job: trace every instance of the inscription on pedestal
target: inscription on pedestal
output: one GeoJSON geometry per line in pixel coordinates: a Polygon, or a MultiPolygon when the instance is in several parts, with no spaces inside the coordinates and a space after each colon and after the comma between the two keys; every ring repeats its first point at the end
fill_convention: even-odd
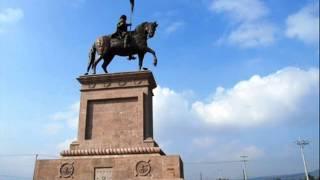
{"type": "Polygon", "coordinates": [[[112,180],[112,168],[96,168],[95,171],[95,180],[112,180]]]}

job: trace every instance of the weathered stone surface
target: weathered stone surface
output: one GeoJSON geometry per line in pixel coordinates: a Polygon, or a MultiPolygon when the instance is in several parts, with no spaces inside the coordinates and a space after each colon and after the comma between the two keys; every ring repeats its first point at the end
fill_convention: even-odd
{"type": "Polygon", "coordinates": [[[155,142],[152,141],[153,137],[152,116],[152,89],[156,87],[155,81],[151,72],[145,71],[143,72],[135,72],[98,75],[84,76],[77,78],[81,84],[81,99],[78,138],[78,147],[74,145],[73,149],[103,148],[122,148],[142,146],[156,146],[155,142]]]}
{"type": "Polygon", "coordinates": [[[38,160],[36,167],[35,178],[38,180],[73,179],[78,180],[96,180],[104,174],[111,176],[110,180],[138,180],[142,179],[144,180],[148,179],[163,180],[181,180],[183,176],[182,165],[179,156],[171,156],[149,155],[132,155],[128,156],[95,156],[79,158],[65,158],[57,160],[38,160]],[[73,166],[73,171],[71,176],[66,178],[60,173],[61,167],[66,164],[69,164],[73,166]]]}
{"type": "Polygon", "coordinates": [[[177,180],[183,178],[183,165],[179,156],[166,156],[164,153],[153,139],[153,123],[152,100],[153,95],[152,91],[156,86],[154,78],[150,71],[141,71],[139,72],[133,72],[109,74],[84,76],[77,78],[81,85],[81,94],[78,135],[78,139],[70,145],[70,149],[61,152],[62,158],[57,160],[38,160],[36,164],[35,175],[35,180],[71,179],[78,180],[145,180],[149,179],[164,180],[177,180]]]}

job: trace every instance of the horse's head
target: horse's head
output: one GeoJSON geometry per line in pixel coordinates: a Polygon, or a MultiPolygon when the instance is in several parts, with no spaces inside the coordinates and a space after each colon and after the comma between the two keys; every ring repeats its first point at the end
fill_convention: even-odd
{"type": "Polygon", "coordinates": [[[153,22],[149,23],[146,23],[145,26],[145,31],[148,37],[151,38],[154,36],[156,29],[158,26],[157,22],[153,22]]]}

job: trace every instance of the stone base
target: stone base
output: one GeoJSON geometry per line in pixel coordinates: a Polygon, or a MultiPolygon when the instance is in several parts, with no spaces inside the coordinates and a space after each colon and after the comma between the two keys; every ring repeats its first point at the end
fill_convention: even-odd
{"type": "Polygon", "coordinates": [[[153,135],[153,111],[152,102],[153,94],[152,90],[156,87],[155,79],[150,71],[141,71],[137,72],[130,72],[84,76],[77,78],[81,85],[81,94],[78,135],[77,140],[70,145],[70,149],[61,152],[61,159],[53,160],[37,160],[36,165],[34,180],[124,180],[179,180],[183,179],[183,164],[179,156],[166,156],[154,140],[153,135]]]}
{"type": "Polygon", "coordinates": [[[59,180],[63,179],[82,180],[148,180],[150,179],[155,180],[183,180],[183,164],[179,156],[163,156],[159,154],[149,154],[147,155],[135,155],[93,156],[65,157],[55,160],[38,160],[36,164],[35,176],[35,180],[59,180]]]}

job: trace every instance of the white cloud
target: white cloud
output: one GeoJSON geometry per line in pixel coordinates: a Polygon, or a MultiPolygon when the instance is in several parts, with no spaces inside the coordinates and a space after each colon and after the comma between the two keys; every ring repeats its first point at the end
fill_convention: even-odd
{"type": "Polygon", "coordinates": [[[273,25],[265,23],[243,23],[245,24],[241,24],[238,28],[231,32],[227,39],[229,43],[237,45],[237,44],[242,46],[241,47],[247,48],[260,46],[264,46],[272,44],[275,40],[274,35],[276,31],[273,25]]]}
{"type": "Polygon", "coordinates": [[[319,2],[317,2],[313,8],[313,4],[309,4],[294,14],[293,14],[289,16],[288,17],[286,21],[287,27],[286,32],[286,36],[290,38],[296,38],[306,43],[318,43],[319,41],[319,2]]]}
{"type": "Polygon", "coordinates": [[[209,9],[217,13],[227,13],[233,20],[238,21],[252,21],[257,20],[267,15],[268,14],[268,10],[262,1],[258,0],[213,0],[209,9]]]}
{"type": "Polygon", "coordinates": [[[318,117],[318,105],[314,104],[318,97],[319,69],[310,69],[306,70],[295,68],[285,68],[265,76],[254,75],[249,79],[237,82],[234,86],[228,89],[219,86],[216,91],[203,100],[196,99],[194,94],[187,92],[178,92],[169,88],[159,87],[154,91],[154,136],[162,149],[169,154],[183,152],[182,157],[187,157],[190,159],[200,159],[204,161],[209,158],[215,161],[234,160],[239,160],[241,155],[248,155],[251,159],[263,158],[265,154],[264,149],[257,144],[253,144],[249,142],[234,141],[234,135],[245,129],[249,131],[254,131],[260,128],[281,127],[296,123],[304,123],[309,122],[310,117],[313,119],[318,117]]]}
{"type": "Polygon", "coordinates": [[[183,21],[175,21],[177,22],[173,22],[168,25],[168,27],[166,27],[165,32],[168,34],[174,33],[175,32],[179,29],[183,27],[185,24],[183,21]]]}
{"type": "Polygon", "coordinates": [[[230,44],[235,45],[246,48],[252,48],[262,46],[266,46],[271,44],[275,41],[275,37],[276,29],[271,23],[266,23],[264,19],[268,14],[269,10],[261,0],[236,0],[238,1],[230,0],[213,0],[210,7],[210,10],[216,13],[223,13],[227,15],[231,19],[231,23],[235,27],[230,31],[226,37],[220,38],[217,42],[217,44],[230,44]]]}
{"type": "Polygon", "coordinates": [[[191,116],[190,115],[189,111],[190,107],[189,97],[192,96],[192,92],[186,92],[178,93],[168,88],[163,88],[159,86],[153,91],[155,95],[153,99],[154,103],[153,110],[154,108],[154,118],[160,119],[155,121],[155,126],[156,128],[160,128],[168,124],[169,123],[174,123],[181,120],[181,118],[187,119],[191,116]]]}
{"type": "Polygon", "coordinates": [[[23,18],[24,17],[24,13],[21,9],[17,8],[9,8],[5,9],[1,11],[0,12],[0,25],[2,24],[9,23],[13,23],[17,22],[23,18]]]}
{"type": "Polygon", "coordinates": [[[5,31],[6,27],[7,26],[11,24],[17,23],[19,21],[24,17],[24,13],[22,9],[18,8],[5,8],[7,9],[0,10],[0,33],[4,31],[5,31]]]}
{"type": "Polygon", "coordinates": [[[78,101],[70,106],[67,110],[62,112],[58,112],[54,114],[53,114],[51,118],[54,120],[66,122],[69,127],[75,129],[78,127],[78,118],[79,114],[80,102],[78,101]]]}
{"type": "Polygon", "coordinates": [[[286,120],[293,114],[301,113],[304,107],[300,107],[302,102],[310,93],[319,91],[319,76],[318,78],[319,69],[310,69],[306,71],[296,68],[286,68],[264,77],[258,75],[252,76],[249,80],[245,80],[237,83],[232,89],[225,89],[221,87],[217,89],[214,97],[211,102],[207,103],[199,101],[194,103],[192,107],[193,111],[199,115],[199,118],[209,124],[216,126],[224,126],[247,127],[256,126],[267,123],[286,120]]]}
{"type": "MultiPolygon", "coordinates": [[[[264,76],[255,75],[247,80],[239,81],[231,89],[226,89],[222,87],[218,87],[208,101],[200,101],[202,100],[192,101],[193,93],[184,92],[180,93],[168,88],[159,87],[155,90],[154,105],[155,131],[161,131],[162,128],[170,126],[182,126],[186,128],[190,126],[194,128],[199,127],[202,122],[213,127],[225,128],[234,127],[254,127],[272,123],[280,123],[292,119],[292,116],[300,117],[305,116],[304,113],[307,108],[302,104],[310,100],[309,98],[313,99],[317,98],[319,89],[319,69],[311,68],[307,70],[291,67],[286,67],[274,73],[264,76]]],[[[310,116],[314,117],[314,114],[310,116]]]]}

